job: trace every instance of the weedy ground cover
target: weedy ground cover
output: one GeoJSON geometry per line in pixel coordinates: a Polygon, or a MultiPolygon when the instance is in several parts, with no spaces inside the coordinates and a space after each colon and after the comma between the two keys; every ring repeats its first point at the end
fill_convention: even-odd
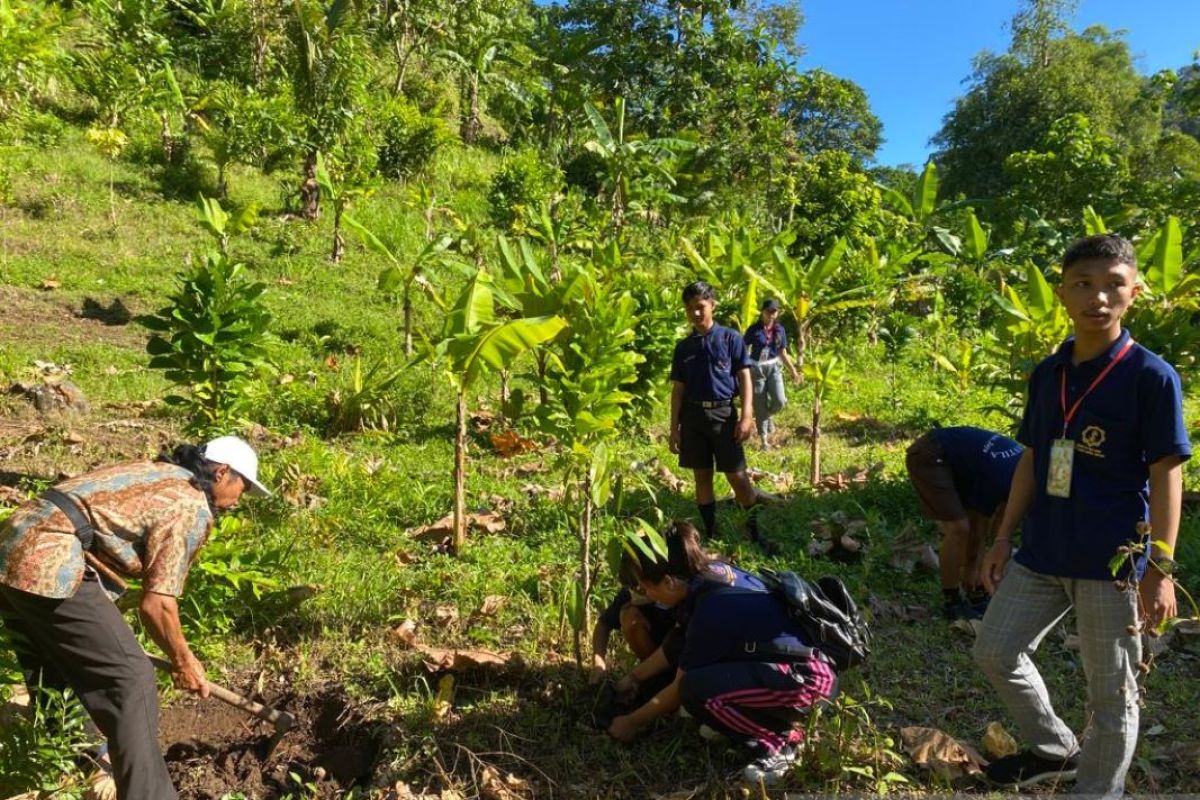
{"type": "MultiPolygon", "coordinates": [[[[265,453],[263,480],[279,490],[218,530],[185,594],[186,626],[213,676],[285,702],[335,695],[338,703],[314,716],[348,713],[376,739],[366,772],[345,780],[317,771],[318,755],[261,790],[269,797],[346,797],[357,780],[361,797],[396,786],[499,797],[493,781],[515,776],[514,797],[645,797],[685,789],[700,797],[737,796],[727,779],[741,755],[697,737],[693,722],[666,720],[635,748],[620,746],[586,724],[593,697],[573,661],[568,608],[577,557],[575,505],[565,501],[552,442],[535,436],[532,451],[501,458],[489,437],[499,423],[499,378],[487,374],[471,387],[469,514],[495,514],[503,525],[471,530],[459,555],[448,554],[443,538],[409,534],[444,518],[453,505],[454,388],[429,364],[406,365],[399,309],[374,287],[381,263],[352,238],[340,265],[327,260],[328,219],[311,226],[280,216],[278,190],[269,180],[234,167],[232,206],[258,203],[266,211],[253,233],[231,245],[255,279],[269,285],[265,300],[277,322],[270,357],[279,370],[250,397],[257,425],[248,432],[265,453]],[[401,370],[389,387],[389,424],[334,436],[330,395],[351,384],[358,361],[401,370]],[[430,648],[494,653],[503,663],[489,666],[481,656],[455,670],[433,669],[430,648]]],[[[719,537],[708,546],[746,567],[785,566],[806,574],[837,573],[872,610],[877,644],[869,666],[845,678],[838,726],[820,722],[793,787],[812,791],[945,790],[949,785],[896,755],[900,727],[924,724],[977,744],[987,723],[1006,718],[969,657],[971,636],[939,620],[937,577],[895,558],[901,548],[934,542],[933,526],[920,520],[902,469],[905,445],[933,423],[1005,426],[999,399],[981,381],[963,385],[916,347],[898,354],[865,339],[844,344],[848,373],[822,408],[822,474],[844,473],[823,491],[808,487],[811,392],[791,385],[791,404],[778,418],[783,447],[749,456],[765,487],[788,499],[760,513],[759,526],[780,551],[770,558],[748,542],[732,504],[721,504],[719,537]],[[813,523],[836,516],[861,521],[862,558],[846,564],[810,555],[813,523]]],[[[161,306],[188,257],[207,247],[188,195],[166,200],[155,173],[118,162],[113,166],[116,213],[109,219],[109,163],[70,138],[61,148],[20,156],[0,233],[0,385],[29,379],[43,361],[66,368],[91,401],[89,412],[42,418],[17,397],[0,397],[0,481],[6,506],[66,473],[119,458],[146,457],[181,434],[183,422],[160,403],[170,387],[145,363],[148,332],[135,318],[161,306]]],[[[1200,703],[1197,654],[1169,650],[1147,677],[1142,736],[1131,780],[1139,791],[1200,792],[1194,760],[1200,721],[1184,711],[1200,703]]],[[[661,413],[619,443],[620,510],[597,516],[594,535],[602,541],[634,515],[691,516],[690,483],[667,451],[661,413]]],[[[411,254],[423,248],[425,223],[409,189],[394,186],[356,204],[355,217],[411,254]]],[[[438,191],[462,216],[482,218],[491,159],[455,150],[433,172],[438,191]]],[[[1083,728],[1080,659],[1067,640],[1070,623],[1045,642],[1039,661],[1069,723],[1083,728]]],[[[1200,564],[1200,516],[1187,512],[1177,560],[1200,564]]],[[[534,360],[530,357],[510,375],[511,387],[537,397],[534,360]]],[[[451,266],[435,266],[432,276],[453,294],[466,278],[451,266]]],[[[215,752],[177,751],[173,765],[214,763],[215,752]]],[[[63,734],[36,763],[41,770],[74,744],[63,734]]],[[[602,566],[596,573],[598,607],[616,587],[602,566]]],[[[437,328],[431,308],[415,304],[417,330],[437,328]]],[[[187,717],[173,716],[170,737],[188,738],[187,717]]],[[[1200,407],[1189,399],[1186,419],[1194,424],[1200,407]]],[[[1188,466],[1187,486],[1197,488],[1197,466],[1188,466]]],[[[518,416],[511,425],[528,436],[533,430],[518,416]]],[[[16,752],[0,738],[0,760],[16,752]]]]}

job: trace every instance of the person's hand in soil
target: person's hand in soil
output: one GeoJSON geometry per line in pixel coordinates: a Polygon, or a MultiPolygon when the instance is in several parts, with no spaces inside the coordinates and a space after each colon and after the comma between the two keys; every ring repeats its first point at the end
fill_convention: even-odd
{"type": "Polygon", "coordinates": [[[210,693],[209,685],[206,679],[204,666],[190,652],[181,663],[176,663],[172,675],[174,685],[180,689],[198,694],[202,698],[207,698],[210,693]]]}
{"type": "Polygon", "coordinates": [[[622,715],[614,718],[608,729],[608,733],[615,739],[624,743],[629,743],[634,739],[640,727],[633,720],[631,715],[622,715]]]}

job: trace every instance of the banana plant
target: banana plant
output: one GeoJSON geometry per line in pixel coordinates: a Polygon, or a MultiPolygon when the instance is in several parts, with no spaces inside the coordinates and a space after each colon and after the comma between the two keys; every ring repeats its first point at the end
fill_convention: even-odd
{"type": "Polygon", "coordinates": [[[956,346],[946,354],[932,349],[930,354],[936,366],[952,375],[959,391],[965,393],[972,387],[974,375],[979,372],[986,369],[987,365],[981,363],[978,359],[982,349],[970,340],[965,338],[959,340],[956,346]]]}
{"type": "Polygon", "coordinates": [[[873,306],[879,301],[869,295],[869,287],[862,286],[840,291],[833,288],[832,279],[843,262],[846,250],[845,239],[838,238],[823,256],[813,258],[806,265],[788,255],[781,246],[775,248],[775,258],[771,263],[769,277],[749,267],[745,268],[760,284],[780,298],[795,320],[797,327],[797,361],[803,365],[812,327],[815,321],[824,315],[843,310],[873,306]]]}
{"type": "Polygon", "coordinates": [[[345,239],[342,230],[345,212],[356,199],[368,196],[375,190],[370,183],[353,183],[349,176],[341,176],[341,180],[334,180],[323,154],[317,153],[314,173],[317,184],[333,208],[334,215],[333,224],[333,240],[330,258],[335,264],[340,263],[345,251],[345,239]]]}
{"type": "Polygon", "coordinates": [[[426,274],[427,267],[446,260],[447,252],[454,239],[448,235],[429,241],[412,261],[407,264],[398,256],[395,248],[389,245],[355,218],[347,214],[343,216],[343,223],[358,235],[369,249],[384,258],[389,263],[380,273],[377,282],[377,289],[389,295],[401,297],[405,356],[411,358],[414,354],[413,331],[413,309],[412,291],[414,286],[421,290],[444,313],[447,309],[447,305],[426,274]]]}
{"type": "Polygon", "coordinates": [[[770,273],[780,253],[795,241],[795,233],[788,229],[765,240],[757,239],[754,231],[734,213],[728,223],[713,224],[698,240],[698,245],[686,237],[680,239],[680,248],[697,277],[713,285],[725,302],[736,304],[739,310],[735,325],[740,329],[746,328],[757,318],[759,290],[761,284],[760,275],[770,273]]]}
{"type": "Polygon", "coordinates": [[[827,354],[811,360],[803,365],[803,373],[813,393],[810,474],[810,484],[815,486],[820,482],[821,469],[821,419],[823,402],[830,392],[840,384],[844,375],[844,361],[836,354],[827,354]]]}
{"type": "Polygon", "coordinates": [[[457,393],[454,480],[455,488],[453,545],[455,552],[460,552],[466,541],[467,394],[479,377],[489,370],[507,370],[520,355],[556,337],[568,325],[561,316],[524,317],[502,321],[496,316],[494,280],[488,271],[479,268],[470,278],[456,302],[446,315],[441,339],[431,355],[444,365],[446,374],[457,393]]]}
{"type": "MultiPolygon", "coordinates": [[[[581,265],[569,263],[558,266],[559,274],[556,279],[544,271],[529,240],[524,238],[513,241],[501,233],[496,240],[500,267],[498,286],[504,291],[501,300],[516,316],[530,317],[560,314],[569,304],[582,298],[591,286],[592,277],[589,271],[581,265]]],[[[537,381],[540,404],[548,403],[546,380],[547,351],[538,349],[537,354],[537,381]]],[[[507,399],[507,392],[502,391],[502,402],[507,399]]]]}
{"type": "Polygon", "coordinates": [[[695,148],[695,143],[679,138],[644,139],[626,134],[625,103],[622,97],[614,99],[614,128],[610,126],[596,107],[589,102],[583,106],[592,129],[593,137],[584,143],[584,147],[600,159],[604,167],[604,186],[607,193],[611,225],[614,233],[619,236],[624,227],[626,215],[634,195],[637,182],[646,177],[654,177],[671,187],[676,183],[669,163],[676,152],[695,148]]]}
{"type": "Polygon", "coordinates": [[[1143,272],[1147,287],[1155,298],[1160,298],[1171,304],[1185,304],[1194,308],[1200,291],[1200,276],[1195,272],[1185,273],[1185,265],[1200,263],[1200,247],[1195,248],[1185,259],[1182,245],[1184,233],[1178,217],[1170,216],[1153,236],[1140,246],[1137,254],[1139,262],[1146,265],[1143,272]]]}

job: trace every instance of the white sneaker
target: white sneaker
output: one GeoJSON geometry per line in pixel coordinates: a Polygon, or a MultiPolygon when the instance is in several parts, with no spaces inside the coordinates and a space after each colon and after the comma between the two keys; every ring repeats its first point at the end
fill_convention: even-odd
{"type": "Polygon", "coordinates": [[[786,776],[797,760],[798,756],[795,746],[786,745],[774,753],[765,755],[753,761],[743,769],[742,774],[744,781],[752,785],[761,785],[771,787],[779,784],[786,776]]]}

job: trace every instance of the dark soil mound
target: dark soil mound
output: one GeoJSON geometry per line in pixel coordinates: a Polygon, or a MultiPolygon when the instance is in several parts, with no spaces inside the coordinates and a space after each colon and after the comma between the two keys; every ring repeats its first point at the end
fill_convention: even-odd
{"type": "Polygon", "coordinates": [[[163,710],[161,718],[161,736],[167,762],[181,800],[218,800],[230,792],[240,792],[254,800],[273,800],[312,784],[316,786],[315,798],[335,798],[353,785],[365,785],[371,776],[382,735],[379,725],[367,721],[352,708],[341,688],[330,688],[315,694],[283,697],[276,706],[295,715],[296,724],[265,762],[259,758],[273,732],[272,727],[216,700],[189,699],[163,710]]]}

